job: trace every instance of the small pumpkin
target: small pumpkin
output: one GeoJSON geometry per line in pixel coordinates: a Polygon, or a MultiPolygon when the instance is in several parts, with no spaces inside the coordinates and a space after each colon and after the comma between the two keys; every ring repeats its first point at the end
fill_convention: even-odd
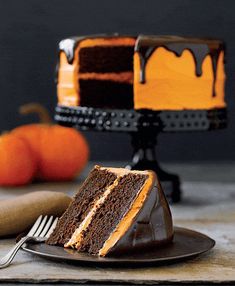
{"type": "Polygon", "coordinates": [[[87,163],[89,155],[89,147],[83,135],[75,129],[52,124],[48,111],[42,106],[38,104],[32,103],[22,106],[20,109],[20,113],[25,115],[32,113],[37,113],[40,119],[40,123],[24,125],[16,128],[12,131],[15,135],[20,136],[28,142],[37,159],[38,168],[36,177],[42,180],[51,181],[57,181],[70,180],[80,173],[87,163]]]}
{"type": "Polygon", "coordinates": [[[7,133],[0,136],[0,185],[5,186],[15,186],[22,185],[30,183],[33,179],[37,167],[36,163],[36,159],[30,147],[27,142],[23,139],[11,133],[7,133]]]}

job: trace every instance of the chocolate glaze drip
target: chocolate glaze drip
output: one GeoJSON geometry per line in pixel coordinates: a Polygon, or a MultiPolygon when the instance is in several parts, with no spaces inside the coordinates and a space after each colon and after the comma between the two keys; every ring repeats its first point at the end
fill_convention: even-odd
{"type": "MultiPolygon", "coordinates": [[[[141,219],[141,220],[136,222],[136,226],[134,230],[134,232],[132,246],[133,247],[136,245],[138,245],[139,241],[144,244],[146,238],[151,241],[151,242],[155,240],[154,229],[155,226],[156,228],[156,221],[153,223],[151,222],[153,213],[157,206],[159,202],[158,188],[156,191],[156,196],[155,198],[151,198],[148,203],[148,212],[144,214],[144,215],[141,219]]],[[[165,231],[165,229],[159,229],[160,232],[165,231]]],[[[155,185],[153,188],[157,188],[155,185]]]]}
{"type": "Polygon", "coordinates": [[[156,180],[150,188],[151,190],[144,204],[139,213],[128,230],[118,242],[114,245],[109,254],[116,256],[120,255],[127,252],[143,251],[146,249],[151,249],[152,247],[156,247],[156,245],[163,245],[171,242],[173,237],[173,227],[172,218],[168,203],[166,199],[162,189],[160,185],[156,180]]]}
{"type": "Polygon", "coordinates": [[[144,36],[140,35],[137,40],[135,47],[135,51],[139,53],[140,59],[140,64],[141,68],[140,77],[140,83],[145,83],[146,79],[145,75],[146,65],[150,57],[154,51],[160,47],[164,47],[166,49],[174,53],[178,57],[182,56],[183,51],[188,50],[192,53],[195,63],[195,73],[198,77],[202,75],[202,64],[206,56],[210,55],[212,60],[213,74],[213,80],[212,95],[215,96],[215,91],[216,75],[218,58],[221,51],[224,50],[224,44],[220,41],[216,40],[204,39],[190,38],[186,38],[174,36],[144,36]]]}
{"type": "Polygon", "coordinates": [[[59,52],[63,51],[65,54],[67,58],[68,63],[71,64],[72,64],[74,57],[74,55],[75,49],[77,45],[83,38],[84,37],[70,37],[72,38],[65,39],[61,41],[60,40],[59,47],[59,52]]]}

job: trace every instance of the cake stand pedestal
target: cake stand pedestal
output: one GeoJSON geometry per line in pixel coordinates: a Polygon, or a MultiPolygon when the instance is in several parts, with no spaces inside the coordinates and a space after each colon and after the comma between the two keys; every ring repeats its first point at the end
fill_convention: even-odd
{"type": "Polygon", "coordinates": [[[154,132],[138,132],[136,133],[131,133],[131,143],[134,151],[133,153],[132,162],[126,166],[126,168],[136,170],[151,170],[155,171],[159,178],[166,196],[170,202],[178,202],[180,199],[181,190],[180,192],[180,181],[178,176],[174,174],[171,174],[165,171],[160,167],[156,157],[155,149],[157,144],[157,134],[154,132]]]}
{"type": "Polygon", "coordinates": [[[58,105],[55,112],[55,119],[59,124],[70,127],[74,127],[83,131],[121,132],[129,133],[132,137],[133,155],[132,161],[126,168],[141,170],[149,169],[153,170],[157,173],[162,185],[167,198],[171,202],[176,202],[180,200],[181,191],[180,190],[180,181],[178,175],[170,174],[161,169],[155,155],[155,149],[157,142],[156,138],[161,133],[172,132],[207,131],[225,128],[227,124],[227,114],[225,108],[206,110],[161,111],[141,110],[125,110],[105,109],[82,107],[70,107],[58,105]]]}

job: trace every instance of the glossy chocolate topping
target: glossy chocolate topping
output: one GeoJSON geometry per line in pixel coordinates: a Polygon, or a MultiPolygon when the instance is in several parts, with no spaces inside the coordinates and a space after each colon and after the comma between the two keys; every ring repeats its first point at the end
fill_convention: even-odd
{"type": "Polygon", "coordinates": [[[138,251],[139,249],[150,248],[154,246],[171,242],[173,238],[173,227],[172,218],[168,203],[161,187],[156,180],[153,185],[145,202],[143,206],[132,225],[120,240],[114,245],[109,254],[116,256],[121,254],[127,251],[138,251]]]}
{"type": "Polygon", "coordinates": [[[207,55],[211,56],[213,68],[213,96],[215,96],[215,90],[216,74],[218,58],[221,51],[224,50],[224,45],[222,41],[209,39],[197,38],[189,38],[174,36],[148,36],[140,35],[137,39],[135,47],[135,51],[139,54],[140,58],[141,71],[140,78],[140,83],[144,84],[146,80],[145,75],[145,71],[146,65],[150,57],[154,51],[160,47],[163,47],[168,50],[174,53],[178,57],[182,56],[183,51],[188,50],[192,53],[195,63],[195,72],[196,76],[202,76],[202,65],[203,61],[207,55]]]}

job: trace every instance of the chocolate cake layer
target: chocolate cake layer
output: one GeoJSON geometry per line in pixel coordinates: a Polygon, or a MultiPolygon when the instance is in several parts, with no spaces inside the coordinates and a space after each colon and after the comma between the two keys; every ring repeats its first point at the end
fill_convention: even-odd
{"type": "Polygon", "coordinates": [[[108,72],[116,73],[128,71],[133,71],[133,60],[134,46],[96,46],[92,47],[81,48],[79,55],[79,72],[82,73],[92,72],[99,73],[110,73],[108,72]]]}
{"type": "Polygon", "coordinates": [[[115,81],[101,80],[79,80],[80,96],[80,106],[83,106],[97,108],[109,108],[128,109],[132,109],[134,105],[133,100],[133,88],[132,84],[113,82],[115,81]]]}
{"type": "Polygon", "coordinates": [[[108,196],[103,205],[99,208],[92,219],[92,221],[88,227],[83,233],[84,238],[82,242],[78,248],[79,251],[86,251],[92,254],[97,254],[111,234],[115,229],[119,222],[121,221],[135,199],[139,191],[142,187],[147,178],[147,175],[142,175],[128,174],[122,177],[121,177],[118,184],[112,191],[108,196]]]}
{"type": "Polygon", "coordinates": [[[116,178],[116,174],[106,171],[108,170],[99,170],[94,168],[80,188],[74,199],[68,208],[59,220],[56,227],[54,231],[50,237],[47,241],[48,244],[56,244],[63,245],[68,242],[74,232],[86,216],[90,210],[94,205],[95,201],[102,195],[107,187],[113,183],[116,178]]]}

